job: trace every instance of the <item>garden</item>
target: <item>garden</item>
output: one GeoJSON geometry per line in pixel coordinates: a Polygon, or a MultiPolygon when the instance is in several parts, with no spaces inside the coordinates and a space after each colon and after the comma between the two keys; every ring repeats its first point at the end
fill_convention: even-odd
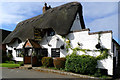
{"type": "Polygon", "coordinates": [[[19,67],[23,65],[23,61],[21,62],[16,62],[11,59],[13,58],[12,54],[8,53],[8,56],[5,51],[2,51],[2,63],[0,63],[0,67],[1,67],[14,68],[19,67]]]}
{"type": "Polygon", "coordinates": [[[52,57],[43,57],[41,60],[41,66],[38,67],[40,67],[52,69],[65,71],[70,72],[72,72],[78,74],[88,75],[96,77],[107,78],[108,76],[104,74],[102,74],[101,70],[97,68],[96,69],[97,63],[97,59],[98,58],[87,55],[80,55],[73,54],[69,55],[65,57],[60,58],[58,57],[53,59],[52,57]]]}

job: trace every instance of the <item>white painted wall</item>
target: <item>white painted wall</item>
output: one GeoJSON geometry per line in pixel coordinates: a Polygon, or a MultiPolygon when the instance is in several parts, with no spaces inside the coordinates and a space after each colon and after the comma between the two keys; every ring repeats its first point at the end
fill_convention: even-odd
{"type": "MultiPolygon", "coordinates": [[[[89,30],[85,31],[83,31],[71,33],[68,34],[67,37],[68,38],[70,39],[72,47],[74,48],[78,46],[77,43],[78,42],[82,44],[81,48],[84,49],[96,50],[95,46],[98,42],[98,34],[89,35],[89,30]]],[[[113,54],[111,50],[112,42],[112,34],[110,33],[103,33],[105,34],[101,34],[101,42],[104,47],[108,49],[110,49],[109,52],[109,53],[112,57],[108,57],[108,59],[106,59],[98,61],[98,66],[96,67],[100,68],[109,70],[108,71],[108,74],[111,75],[113,74],[113,58],[113,54]]],[[[48,49],[48,57],[51,57],[51,49],[54,48],[60,48],[61,45],[65,44],[65,42],[63,38],[59,35],[56,34],[56,35],[49,37],[45,36],[40,43],[41,46],[48,49]],[[49,43],[52,46],[48,46],[49,43]],[[58,39],[60,40],[57,40],[58,39]]],[[[23,61],[23,58],[19,57],[16,57],[16,51],[14,50],[15,46],[17,48],[22,48],[22,47],[24,43],[24,42],[18,45],[17,41],[16,41],[12,44],[8,44],[10,45],[6,47],[8,48],[6,49],[13,50],[14,60],[21,61],[23,61]],[[9,47],[12,46],[13,46],[13,48],[9,47]]],[[[70,51],[67,53],[65,49],[60,49],[60,57],[65,57],[67,55],[72,53],[72,51],[70,51]]],[[[96,56],[100,54],[99,52],[87,52],[87,54],[92,56],[96,56]]],[[[82,52],[78,52],[78,54],[83,55],[81,54],[86,54],[82,52]]]]}
{"type": "MultiPolygon", "coordinates": [[[[71,41],[71,43],[74,48],[77,47],[77,42],[81,43],[83,45],[82,48],[83,49],[85,49],[96,50],[95,46],[98,42],[98,34],[89,35],[89,33],[88,35],[89,31],[81,31],[83,32],[78,32],[70,33],[68,36],[71,41]]],[[[113,74],[113,54],[111,51],[112,36],[112,34],[110,33],[103,33],[105,34],[101,34],[101,40],[102,46],[103,46],[108,49],[110,49],[109,52],[109,53],[112,57],[108,57],[108,59],[106,59],[98,61],[98,68],[107,69],[108,70],[108,74],[111,75],[113,74]]],[[[94,52],[88,52],[87,54],[94,56],[96,56],[100,54],[99,52],[95,53],[97,52],[92,53],[94,52]]],[[[83,52],[79,52],[80,55],[85,53],[83,53],[83,52]]]]}
{"type": "Polygon", "coordinates": [[[81,26],[79,13],[78,12],[74,21],[70,31],[77,31],[82,29],[81,26]]]}
{"type": "MultiPolygon", "coordinates": [[[[57,35],[47,37],[47,36],[44,37],[40,43],[40,45],[43,45],[41,46],[48,49],[48,57],[51,57],[51,49],[54,48],[60,48],[60,46],[64,44],[64,38],[63,40],[61,36],[56,34],[57,35]],[[48,46],[49,43],[51,46],[48,46]],[[60,41],[57,40],[58,38],[59,40],[60,41]]],[[[65,50],[60,50],[60,57],[64,57],[68,54],[67,53],[65,50]]]]}
{"type": "Polygon", "coordinates": [[[12,50],[13,60],[19,61],[23,61],[23,57],[16,57],[16,50],[14,50],[14,48],[18,49],[22,49],[24,44],[24,42],[23,42],[19,44],[18,45],[18,40],[15,40],[15,42],[10,44],[6,45],[7,51],[5,52],[8,52],[8,50],[12,50]]]}
{"type": "MultiPolygon", "coordinates": [[[[79,31],[81,32],[76,32],[68,34],[67,38],[69,38],[71,42],[72,47],[74,48],[78,46],[77,42],[81,43],[82,44],[81,48],[84,49],[96,50],[96,47],[95,47],[98,42],[98,34],[89,35],[89,31],[79,31]]],[[[98,61],[98,68],[106,69],[108,70],[108,74],[111,75],[113,74],[113,52],[112,54],[111,50],[112,34],[110,33],[103,33],[105,34],[101,34],[101,40],[102,46],[103,46],[108,49],[110,49],[109,52],[109,54],[112,56],[107,58],[109,59],[106,59],[98,61]]],[[[48,48],[48,54],[49,52],[48,56],[51,57],[51,48],[60,48],[61,45],[65,44],[64,40],[61,36],[56,34],[55,36],[49,37],[44,37],[42,41],[40,42],[40,46],[41,44],[44,48],[48,48]],[[52,45],[51,47],[47,45],[48,43],[52,45]],[[57,37],[59,40],[60,41],[57,41],[57,37]]],[[[65,49],[61,49],[60,52],[60,57],[65,57],[67,55],[72,53],[72,50],[67,53],[65,49]]],[[[87,52],[87,54],[92,56],[96,56],[100,54],[99,52],[87,52]]],[[[86,54],[80,51],[80,52],[77,53],[81,55],[84,54],[86,54]]]]}

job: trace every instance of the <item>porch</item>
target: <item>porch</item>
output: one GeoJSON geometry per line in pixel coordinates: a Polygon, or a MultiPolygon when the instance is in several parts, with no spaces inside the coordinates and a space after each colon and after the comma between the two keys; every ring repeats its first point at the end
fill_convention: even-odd
{"type": "Polygon", "coordinates": [[[33,66],[37,66],[41,64],[40,62],[42,61],[40,61],[41,59],[41,58],[46,56],[47,57],[48,56],[48,52],[46,48],[42,48],[38,43],[39,42],[29,39],[25,42],[25,43],[23,47],[24,51],[23,57],[24,65],[27,66],[25,65],[32,67],[33,66]]]}

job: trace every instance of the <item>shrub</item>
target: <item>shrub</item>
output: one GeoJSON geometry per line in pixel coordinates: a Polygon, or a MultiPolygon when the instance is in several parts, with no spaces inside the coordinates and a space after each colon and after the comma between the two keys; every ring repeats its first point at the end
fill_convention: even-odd
{"type": "Polygon", "coordinates": [[[58,69],[63,68],[65,68],[65,64],[66,58],[58,58],[60,57],[56,58],[53,60],[54,67],[58,69]]]}
{"type": "Polygon", "coordinates": [[[17,63],[21,65],[19,66],[23,66],[25,64],[23,63],[25,62],[21,61],[17,63]]]}
{"type": "Polygon", "coordinates": [[[103,75],[100,73],[100,69],[97,69],[94,75],[95,77],[99,77],[103,75]]]}
{"type": "Polygon", "coordinates": [[[41,61],[43,66],[48,67],[54,66],[53,65],[53,61],[52,57],[43,57],[41,61]]]}
{"type": "Polygon", "coordinates": [[[70,55],[66,57],[65,69],[66,71],[70,71],[78,73],[89,74],[93,74],[95,72],[97,64],[97,62],[96,58],[88,55],[77,55],[73,53],[73,54],[70,55]]]}
{"type": "Polygon", "coordinates": [[[10,61],[14,58],[13,57],[12,53],[8,53],[8,55],[7,56],[9,61],[10,61]]]}
{"type": "Polygon", "coordinates": [[[15,62],[13,61],[6,61],[6,63],[15,64],[15,62]]]}

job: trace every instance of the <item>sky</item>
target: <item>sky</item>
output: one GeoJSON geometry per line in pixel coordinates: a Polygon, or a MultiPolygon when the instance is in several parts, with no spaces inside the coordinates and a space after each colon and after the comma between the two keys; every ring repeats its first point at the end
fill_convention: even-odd
{"type": "MultiPolygon", "coordinates": [[[[81,4],[83,8],[83,16],[86,28],[89,28],[91,31],[92,32],[102,31],[111,30],[113,31],[113,37],[120,45],[120,41],[118,39],[118,2],[87,2],[87,1],[85,2],[81,1],[81,4]]],[[[44,5],[45,1],[43,2],[28,2],[30,1],[24,2],[17,2],[19,1],[13,2],[11,2],[7,1],[9,2],[4,2],[0,3],[0,22],[1,26],[0,28],[3,29],[11,31],[13,31],[18,23],[21,21],[31,18],[38,15],[42,14],[42,8],[44,5]]],[[[52,8],[53,7],[59,6],[63,4],[68,3],[67,1],[65,2],[47,2],[49,6],[50,4],[52,8]]],[[[79,0],[78,2],[80,2],[79,0]]]]}

